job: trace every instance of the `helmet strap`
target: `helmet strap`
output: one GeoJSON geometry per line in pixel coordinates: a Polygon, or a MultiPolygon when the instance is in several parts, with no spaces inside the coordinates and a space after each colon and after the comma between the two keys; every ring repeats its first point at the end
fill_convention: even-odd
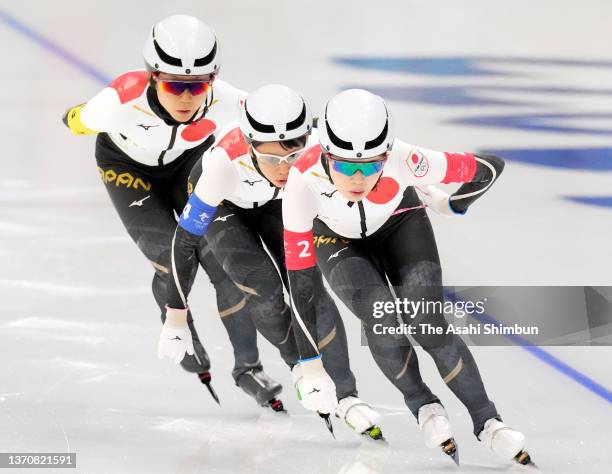
{"type": "MultiPolygon", "coordinates": [[[[263,173],[260,168],[256,158],[253,153],[249,149],[249,154],[251,158],[253,165],[258,173],[259,174],[273,187],[276,187],[263,173]]],[[[250,147],[253,147],[252,143],[251,145],[250,143],[250,147]]]]}
{"type": "Polygon", "coordinates": [[[163,120],[166,125],[173,126],[179,123],[175,120],[174,120],[161,104],[158,99],[157,92],[154,82],[153,85],[149,85],[146,95],[148,104],[151,109],[157,116],[163,120]]]}
{"type": "Polygon", "coordinates": [[[380,175],[377,181],[372,189],[373,191],[376,190],[382,177],[382,174],[384,173],[380,173],[380,175]]]}
{"type": "Polygon", "coordinates": [[[148,83],[150,87],[155,88],[156,86],[156,82],[157,82],[154,78],[155,75],[159,76],[159,73],[154,72],[150,72],[149,74],[149,78],[148,83]]]}
{"type": "MultiPolygon", "coordinates": [[[[380,174],[379,177],[372,190],[376,190],[382,177],[384,173],[384,167],[383,170],[380,174]]],[[[385,163],[389,158],[389,152],[385,152],[385,163]]]]}
{"type": "Polygon", "coordinates": [[[322,166],[328,178],[333,185],[334,183],[329,170],[328,156],[331,154],[327,153],[323,153],[322,151],[320,159],[322,166]]]}
{"type": "Polygon", "coordinates": [[[207,113],[214,101],[214,87],[210,87],[210,92],[201,109],[202,111],[201,115],[198,118],[198,120],[206,116],[207,113]]]}

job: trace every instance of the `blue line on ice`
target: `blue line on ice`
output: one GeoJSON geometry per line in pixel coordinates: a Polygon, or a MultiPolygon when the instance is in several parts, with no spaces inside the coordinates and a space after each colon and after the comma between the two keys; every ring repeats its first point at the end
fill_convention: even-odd
{"type": "MultiPolygon", "coordinates": [[[[573,368],[550,353],[541,348],[530,343],[528,339],[518,335],[507,334],[503,336],[530,353],[539,359],[605,400],[612,403],[612,391],[603,386],[579,371],[573,368]]],[[[478,319],[497,326],[504,326],[501,322],[485,313],[477,315],[473,314],[474,318],[478,319]]],[[[455,293],[448,291],[444,295],[452,301],[457,301],[458,299],[455,293]]]]}
{"type": "Polygon", "coordinates": [[[75,67],[85,74],[104,84],[110,83],[112,79],[86,62],[82,60],[58,44],[47,38],[25,24],[2,9],[0,9],[0,19],[5,25],[18,32],[69,64],[75,67]]]}

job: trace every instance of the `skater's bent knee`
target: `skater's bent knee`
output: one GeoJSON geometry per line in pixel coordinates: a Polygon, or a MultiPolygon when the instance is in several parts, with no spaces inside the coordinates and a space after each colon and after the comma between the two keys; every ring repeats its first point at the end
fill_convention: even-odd
{"type": "Polygon", "coordinates": [[[460,357],[456,365],[443,379],[443,380],[445,384],[449,384],[456,377],[457,377],[463,368],[463,359],[461,358],[460,357]]]}
{"type": "Polygon", "coordinates": [[[237,304],[225,309],[219,311],[219,314],[221,318],[230,316],[238,312],[243,309],[246,305],[246,297],[245,297],[238,303],[237,304]]]}
{"type": "Polygon", "coordinates": [[[334,326],[332,330],[325,336],[321,339],[319,340],[318,345],[319,351],[323,350],[323,349],[333,341],[336,336],[336,327],[334,326]]]}
{"type": "Polygon", "coordinates": [[[160,272],[166,274],[170,273],[169,272],[169,270],[167,266],[163,265],[152,260],[150,260],[150,262],[154,268],[156,272],[160,272]]]}
{"type": "Polygon", "coordinates": [[[395,377],[396,380],[400,380],[407,372],[408,371],[409,363],[412,357],[413,352],[413,348],[411,346],[410,348],[406,358],[405,362],[402,368],[395,377]]]}

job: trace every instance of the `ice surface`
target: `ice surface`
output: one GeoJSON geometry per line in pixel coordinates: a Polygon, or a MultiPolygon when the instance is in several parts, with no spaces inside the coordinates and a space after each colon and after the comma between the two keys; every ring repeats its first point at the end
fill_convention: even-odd
{"type": "MultiPolygon", "coordinates": [[[[359,346],[359,324],[343,309],[360,396],[384,413],[382,424],[388,446],[361,440],[335,420],[335,442],[318,417],[305,412],[291,394],[289,374],[270,344],[260,341],[265,370],[286,387],[282,397],[289,415],[279,415],[258,407],[232,384],[230,344],[218,320],[212,289],[204,277],[196,283],[191,300],[199,330],[213,361],[213,382],[223,405],[218,408],[196,377],[155,356],[160,317],[149,291],[151,268],[125,233],[99,180],[93,155],[93,138],[71,136],[59,120],[66,107],[86,101],[102,84],[7,24],[0,21],[0,39],[11,60],[5,59],[1,80],[3,151],[0,184],[0,292],[3,310],[0,324],[0,452],[76,452],[79,473],[304,473],[455,472],[451,461],[423,446],[416,424],[399,395],[376,368],[366,348],[359,346]]],[[[488,105],[486,114],[608,112],[612,107],[610,66],[480,62],[503,75],[460,78],[352,68],[333,62],[332,58],[361,56],[460,57],[521,57],[610,62],[609,2],[484,2],[299,1],[235,2],[76,2],[61,0],[49,2],[2,2],[0,9],[110,77],[141,66],[140,47],[151,23],[171,13],[186,12],[202,16],[218,30],[224,57],[223,78],[246,91],[273,81],[300,89],[317,109],[329,95],[347,86],[450,86],[462,84],[514,87],[581,88],[590,92],[487,92],[495,99],[528,101],[524,106],[488,105]]],[[[612,210],[563,201],[564,195],[611,195],[611,171],[560,169],[510,162],[497,188],[463,220],[433,219],[447,284],[530,285],[610,285],[612,210]]],[[[473,349],[488,390],[506,422],[527,434],[529,451],[544,472],[611,472],[612,405],[517,346],[473,349]]],[[[531,131],[450,124],[451,119],[482,114],[484,109],[476,105],[447,106],[421,102],[391,101],[400,138],[428,147],[451,150],[609,146],[610,134],[531,131]]],[[[431,360],[419,350],[423,376],[447,406],[461,451],[462,472],[500,472],[515,468],[479,446],[472,434],[468,414],[441,381],[431,360]]],[[[608,347],[557,347],[546,350],[610,390],[612,349],[608,347]]],[[[606,120],[570,118],[567,123],[603,128],[606,120]]]]}

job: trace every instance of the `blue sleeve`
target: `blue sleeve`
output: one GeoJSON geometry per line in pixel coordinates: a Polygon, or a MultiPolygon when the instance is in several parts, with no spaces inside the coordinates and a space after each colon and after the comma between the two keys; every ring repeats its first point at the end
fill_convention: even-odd
{"type": "Polygon", "coordinates": [[[195,235],[202,236],[206,233],[207,228],[213,217],[216,211],[217,207],[208,205],[197,196],[195,192],[191,194],[191,195],[180,217],[179,226],[190,233],[195,235]]]}

